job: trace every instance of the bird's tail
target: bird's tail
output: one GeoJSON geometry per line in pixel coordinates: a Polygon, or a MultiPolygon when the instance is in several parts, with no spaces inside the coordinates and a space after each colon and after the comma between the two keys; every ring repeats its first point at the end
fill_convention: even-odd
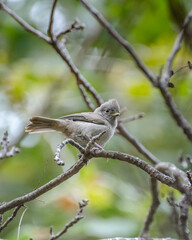
{"type": "Polygon", "coordinates": [[[58,120],[56,119],[47,118],[43,117],[32,117],[30,120],[31,123],[30,124],[26,126],[25,131],[26,132],[32,133],[41,132],[48,132],[52,131],[57,130],[58,120]]]}

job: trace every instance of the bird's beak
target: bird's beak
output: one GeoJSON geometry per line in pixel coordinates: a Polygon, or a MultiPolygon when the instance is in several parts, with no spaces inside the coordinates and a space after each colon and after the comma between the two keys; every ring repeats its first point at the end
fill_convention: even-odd
{"type": "Polygon", "coordinates": [[[111,116],[116,117],[120,115],[120,113],[119,112],[111,114],[111,116]]]}

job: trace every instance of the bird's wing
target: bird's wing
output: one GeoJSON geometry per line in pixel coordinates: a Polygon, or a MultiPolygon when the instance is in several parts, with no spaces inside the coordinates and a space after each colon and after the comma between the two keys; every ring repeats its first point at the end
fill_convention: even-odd
{"type": "Polygon", "coordinates": [[[64,116],[60,118],[59,119],[77,121],[83,122],[87,122],[95,124],[104,125],[106,124],[106,120],[103,117],[96,113],[92,112],[86,112],[88,113],[84,112],[86,113],[80,113],[64,116]]]}

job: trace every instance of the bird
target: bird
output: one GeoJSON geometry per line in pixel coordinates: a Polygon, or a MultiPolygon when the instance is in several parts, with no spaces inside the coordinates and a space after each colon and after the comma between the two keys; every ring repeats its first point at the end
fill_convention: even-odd
{"type": "Polygon", "coordinates": [[[120,114],[120,108],[117,99],[111,99],[102,104],[92,112],[87,112],[77,113],[69,115],[64,116],[57,119],[47,118],[48,117],[35,116],[29,119],[30,123],[25,127],[25,132],[32,133],[39,133],[44,132],[57,131],[61,132],[68,138],[72,139],[78,143],[83,147],[86,147],[91,138],[100,134],[102,135],[96,140],[96,144],[102,148],[105,146],[105,145],[111,138],[114,134],[118,123],[117,119],[120,114]]]}

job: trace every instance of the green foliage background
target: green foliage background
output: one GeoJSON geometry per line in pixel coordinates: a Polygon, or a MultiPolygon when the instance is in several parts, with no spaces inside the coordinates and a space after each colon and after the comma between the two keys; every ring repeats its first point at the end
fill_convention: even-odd
{"type": "MultiPolygon", "coordinates": [[[[8,129],[11,144],[19,140],[20,154],[10,159],[6,159],[0,162],[0,202],[7,201],[31,191],[60,174],[64,170],[53,162],[53,158],[56,147],[64,138],[60,133],[49,133],[37,135],[24,135],[24,128],[32,115],[42,115],[52,117],[57,117],[76,112],[88,111],[86,106],[76,86],[74,77],[59,56],[46,43],[27,32],[5,13],[0,10],[0,136],[8,129]]],[[[133,166],[113,160],[100,159],[91,161],[80,173],[34,201],[25,205],[29,208],[24,216],[21,227],[20,239],[25,240],[31,238],[41,240],[48,239],[50,225],[56,233],[76,214],[77,204],[81,199],[87,198],[91,201],[84,212],[85,218],[67,233],[66,239],[89,240],[116,236],[129,237],[138,237],[150,203],[149,177],[139,169],[133,166]]],[[[84,31],[73,31],[67,35],[67,47],[75,63],[86,78],[92,84],[105,100],[112,98],[117,98],[122,108],[126,106],[127,110],[124,116],[130,116],[144,111],[147,115],[142,119],[126,124],[127,129],[155,155],[163,161],[169,161],[179,165],[178,160],[179,153],[191,154],[191,145],[171,117],[158,91],[152,87],[148,81],[136,67],[129,56],[90,15],[78,1],[58,1],[54,25],[56,32],[68,26],[76,17],[87,26],[84,31]]],[[[94,0],[89,2],[94,4],[101,12],[122,35],[133,44],[138,54],[154,73],[158,74],[166,60],[186,14],[192,7],[191,1],[172,0],[146,1],[106,0],[98,1],[94,0]]],[[[8,0],[7,5],[35,27],[46,33],[52,0],[36,0],[32,1],[22,0],[8,0]]],[[[187,119],[191,122],[192,73],[186,68],[174,75],[172,80],[175,85],[171,92],[176,102],[187,119]]],[[[160,185],[160,197],[162,202],[152,226],[151,237],[177,237],[174,227],[170,222],[172,213],[166,199],[171,189],[160,185]]],[[[116,134],[111,141],[107,144],[106,149],[117,150],[138,156],[147,161],[134,147],[116,134]]],[[[174,71],[187,64],[191,57],[191,37],[189,36],[174,63],[174,71]]],[[[4,231],[0,237],[12,240],[16,239],[19,221],[22,211],[16,218],[4,231]]],[[[71,147],[66,147],[62,153],[66,163],[65,170],[77,160],[76,151],[71,147]]],[[[181,197],[176,192],[177,199],[181,197]]]]}

